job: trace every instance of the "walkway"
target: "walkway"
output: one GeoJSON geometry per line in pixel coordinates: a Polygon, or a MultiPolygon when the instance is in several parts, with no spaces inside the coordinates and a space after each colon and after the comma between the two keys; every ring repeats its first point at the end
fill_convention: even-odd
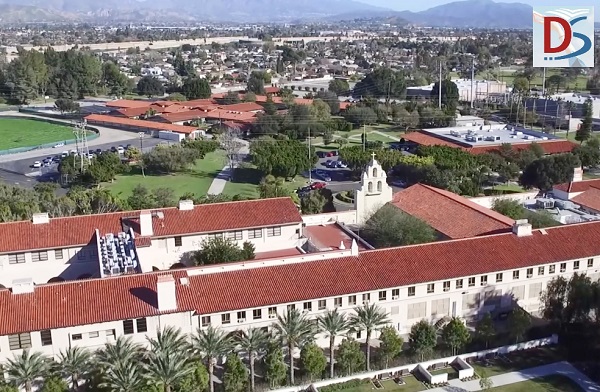
{"type": "MultiPolygon", "coordinates": [[[[586,392],[600,392],[600,386],[592,381],[568,362],[558,362],[551,364],[489,377],[493,384],[493,388],[543,377],[555,375],[561,375],[569,378],[578,385],[586,392]]],[[[463,382],[457,379],[449,381],[449,386],[431,389],[427,391],[432,392],[455,392],[480,391],[479,379],[467,382],[463,382]]]]}
{"type": "MultiPolygon", "coordinates": [[[[207,194],[212,195],[218,195],[222,193],[226,185],[229,180],[233,175],[233,170],[237,167],[237,163],[233,168],[228,165],[225,166],[215,178],[211,184],[207,193],[207,194]]],[[[245,160],[249,154],[249,142],[241,139],[237,139],[242,145],[238,153],[238,158],[237,162],[241,162],[245,160]]]]}

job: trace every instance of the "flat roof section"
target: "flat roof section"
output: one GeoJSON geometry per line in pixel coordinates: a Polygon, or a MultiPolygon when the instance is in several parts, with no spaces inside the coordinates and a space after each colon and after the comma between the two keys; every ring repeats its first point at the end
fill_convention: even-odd
{"type": "Polygon", "coordinates": [[[528,130],[499,124],[499,125],[468,126],[431,129],[427,129],[422,131],[431,135],[465,147],[492,146],[506,143],[511,144],[521,144],[526,143],[541,142],[561,139],[555,136],[532,130],[528,130]]]}
{"type": "MultiPolygon", "coordinates": [[[[320,251],[339,250],[342,243],[343,242],[345,249],[351,249],[353,238],[346,233],[338,224],[326,224],[328,225],[316,226],[308,226],[304,228],[304,234],[320,251]]],[[[358,249],[361,251],[368,250],[361,242],[357,240],[358,249]]]]}

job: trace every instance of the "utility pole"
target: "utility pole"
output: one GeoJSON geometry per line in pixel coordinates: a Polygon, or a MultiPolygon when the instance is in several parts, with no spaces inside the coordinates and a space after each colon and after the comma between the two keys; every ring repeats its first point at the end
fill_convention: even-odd
{"type": "Polygon", "coordinates": [[[543,80],[542,91],[542,95],[545,96],[546,94],[546,69],[544,66],[543,71],[543,80]]]}
{"type": "Polygon", "coordinates": [[[138,135],[139,135],[140,143],[140,160],[141,166],[140,164],[142,174],[145,179],[145,173],[143,161],[142,157],[143,155],[143,140],[145,133],[143,132],[139,132],[138,135]]]}
{"type": "Polygon", "coordinates": [[[439,71],[439,86],[438,90],[439,90],[438,102],[438,106],[441,111],[442,105],[442,63],[440,60],[439,71]]]}
{"type": "Polygon", "coordinates": [[[309,169],[309,185],[312,184],[312,172],[313,168],[311,163],[310,165],[310,162],[312,162],[311,149],[310,129],[310,127],[309,126],[308,131],[308,135],[307,139],[308,145],[308,154],[310,168],[309,169]]]}
{"type": "Polygon", "coordinates": [[[474,93],[474,79],[475,75],[474,62],[474,57],[472,57],[472,61],[471,78],[471,109],[475,108],[474,107],[474,102],[475,98],[474,93]]]}
{"type": "Polygon", "coordinates": [[[362,140],[363,148],[363,152],[366,151],[366,137],[367,139],[366,130],[366,125],[363,125],[363,136],[362,140]]]}

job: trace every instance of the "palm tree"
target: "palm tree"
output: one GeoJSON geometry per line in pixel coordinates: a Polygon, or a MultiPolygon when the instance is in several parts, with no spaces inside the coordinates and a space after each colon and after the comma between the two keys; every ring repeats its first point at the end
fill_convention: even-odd
{"type": "Polygon", "coordinates": [[[320,330],[328,334],[329,335],[330,367],[330,378],[334,378],[334,362],[335,340],[336,337],[343,334],[349,327],[349,323],[344,313],[340,313],[337,308],[332,311],[328,311],[324,314],[318,317],[318,323],[320,330]]]}
{"type": "Polygon", "coordinates": [[[255,388],[255,361],[260,352],[265,348],[269,339],[268,335],[264,330],[257,328],[250,328],[237,339],[241,347],[248,355],[250,371],[250,391],[254,392],[255,388]]]}
{"type": "Polygon", "coordinates": [[[372,332],[389,323],[390,322],[384,310],[375,304],[365,304],[364,306],[355,308],[356,314],[351,316],[350,321],[351,324],[354,329],[360,331],[366,331],[366,338],[365,342],[366,346],[366,370],[370,372],[370,341],[372,332]]]}
{"type": "Polygon", "coordinates": [[[141,346],[136,343],[133,343],[131,339],[121,336],[113,343],[107,343],[104,348],[98,351],[95,358],[102,367],[110,367],[115,365],[129,362],[133,362],[134,359],[141,356],[142,352],[141,346]]]}
{"type": "Polygon", "coordinates": [[[221,357],[227,354],[229,350],[233,348],[234,344],[231,338],[226,333],[219,329],[210,326],[205,329],[197,328],[197,335],[193,337],[193,349],[206,360],[208,369],[209,377],[210,392],[214,392],[214,383],[213,379],[214,371],[214,366],[220,356],[221,357]]]}
{"type": "Polygon", "coordinates": [[[293,357],[294,349],[303,345],[308,341],[313,339],[316,331],[312,323],[305,315],[300,313],[296,308],[290,308],[284,316],[278,315],[278,320],[274,327],[282,343],[287,346],[289,354],[290,384],[294,386],[294,361],[293,357]]]}
{"type": "Polygon", "coordinates": [[[136,362],[130,360],[125,362],[119,362],[112,366],[109,366],[104,369],[103,382],[99,384],[101,388],[106,388],[112,391],[127,392],[136,392],[143,388],[144,383],[142,367],[136,362]]]}
{"type": "Polygon", "coordinates": [[[147,368],[151,380],[161,385],[162,383],[164,392],[170,392],[173,386],[184,377],[191,373],[194,369],[189,360],[189,346],[185,337],[178,328],[171,327],[167,327],[162,331],[158,331],[156,339],[148,339],[151,349],[149,356],[147,368]]]}
{"type": "Polygon", "coordinates": [[[43,377],[49,368],[49,363],[46,357],[42,354],[38,352],[31,353],[29,350],[25,350],[18,356],[14,355],[13,359],[9,359],[5,367],[9,381],[19,388],[23,387],[26,392],[31,392],[36,379],[43,377]]]}
{"type": "Polygon", "coordinates": [[[73,392],[77,390],[79,386],[79,381],[83,374],[87,371],[91,357],[90,351],[80,347],[72,347],[59,353],[58,359],[62,372],[71,380],[73,392]]]}
{"type": "Polygon", "coordinates": [[[161,331],[159,330],[155,339],[148,338],[150,349],[154,354],[163,353],[169,354],[176,353],[185,353],[190,347],[185,335],[184,336],[179,328],[168,326],[161,331]]]}

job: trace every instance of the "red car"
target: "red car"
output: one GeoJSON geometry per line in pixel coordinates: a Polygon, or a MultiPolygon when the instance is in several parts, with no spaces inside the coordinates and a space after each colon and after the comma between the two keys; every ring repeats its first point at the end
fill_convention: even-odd
{"type": "Polygon", "coordinates": [[[325,188],[327,184],[323,182],[315,182],[310,185],[311,189],[316,190],[325,188]]]}

